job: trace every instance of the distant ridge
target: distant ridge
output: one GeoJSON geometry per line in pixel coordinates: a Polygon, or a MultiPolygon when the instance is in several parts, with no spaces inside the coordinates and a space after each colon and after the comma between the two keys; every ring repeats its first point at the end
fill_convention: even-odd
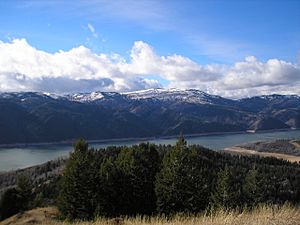
{"type": "Polygon", "coordinates": [[[216,132],[234,132],[250,130],[259,130],[300,128],[300,97],[296,95],[267,95],[235,100],[225,98],[193,89],[182,90],[178,89],[150,89],[140,91],[123,93],[111,92],[104,92],[78,93],[63,95],[35,92],[10,92],[0,93],[0,144],[46,142],[71,140],[81,137],[88,139],[134,138],[163,136],[170,135],[176,135],[182,132],[186,134],[192,134],[216,132]]]}

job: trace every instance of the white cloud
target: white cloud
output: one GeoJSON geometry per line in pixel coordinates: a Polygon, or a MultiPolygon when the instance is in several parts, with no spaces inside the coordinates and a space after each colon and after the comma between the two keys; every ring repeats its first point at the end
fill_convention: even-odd
{"type": "Polygon", "coordinates": [[[297,67],[291,63],[276,59],[271,59],[264,63],[259,61],[255,57],[247,57],[245,61],[236,63],[233,67],[229,69],[223,81],[225,86],[230,89],[237,89],[254,87],[267,86],[288,85],[294,82],[299,82],[300,78],[299,67],[297,67]],[[232,82],[237,81],[239,82],[232,82]]]}
{"type": "Polygon", "coordinates": [[[93,33],[95,32],[95,28],[90,24],[87,25],[89,30],[93,33]]]}
{"type": "Polygon", "coordinates": [[[0,85],[1,91],[24,91],[28,90],[64,93],[71,92],[103,90],[104,91],[128,91],[161,87],[160,79],[148,79],[152,76],[158,77],[169,82],[168,87],[201,89],[210,93],[234,98],[263,94],[279,93],[286,94],[300,94],[300,69],[299,65],[277,59],[271,59],[265,62],[261,62],[253,56],[247,57],[244,61],[229,65],[201,65],[184,56],[178,55],[159,56],[151,46],[141,41],[135,42],[130,52],[130,60],[125,60],[125,58],[117,54],[97,54],[82,45],[66,51],[59,51],[52,54],[34,48],[24,39],[15,39],[10,42],[0,42],[0,85]]]}
{"type": "Polygon", "coordinates": [[[92,34],[94,38],[98,38],[98,34],[97,34],[96,30],[92,24],[88,23],[87,26],[87,27],[92,34]]]}

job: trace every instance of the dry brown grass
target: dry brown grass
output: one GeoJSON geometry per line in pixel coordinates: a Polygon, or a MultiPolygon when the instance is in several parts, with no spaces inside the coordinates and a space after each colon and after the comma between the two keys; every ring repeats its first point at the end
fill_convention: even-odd
{"type": "Polygon", "coordinates": [[[1,222],[0,221],[0,225],[16,225],[43,224],[47,224],[51,225],[53,224],[57,224],[57,221],[58,211],[56,208],[52,207],[47,207],[49,208],[39,208],[27,211],[23,213],[20,213],[5,220],[1,222]]]}
{"type": "Polygon", "coordinates": [[[292,207],[288,205],[284,205],[283,207],[277,208],[266,206],[261,206],[250,212],[246,211],[243,212],[219,210],[216,214],[212,215],[208,213],[196,216],[183,216],[178,215],[170,219],[163,217],[150,217],[120,218],[110,219],[100,218],[93,222],[78,222],[70,223],[57,220],[57,210],[54,208],[41,208],[29,211],[15,216],[3,221],[0,225],[25,225],[34,224],[57,225],[65,225],[69,224],[76,225],[184,225],[257,225],[300,225],[300,209],[292,207]]]}

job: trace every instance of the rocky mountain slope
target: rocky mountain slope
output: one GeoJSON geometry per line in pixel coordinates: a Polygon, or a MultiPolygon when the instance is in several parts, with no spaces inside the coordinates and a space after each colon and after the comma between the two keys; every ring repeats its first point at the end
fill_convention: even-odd
{"type": "Polygon", "coordinates": [[[47,93],[26,92],[14,93],[0,93],[0,144],[17,143],[46,142],[72,140],[81,137],[88,139],[99,139],[145,137],[176,135],[181,132],[188,134],[237,131],[291,128],[300,128],[299,120],[300,116],[300,97],[295,95],[279,95],[261,96],[237,100],[226,99],[219,96],[211,95],[198,90],[158,89],[150,89],[141,91],[125,93],[105,92],[80,93],[65,95],[55,95],[47,93]]]}

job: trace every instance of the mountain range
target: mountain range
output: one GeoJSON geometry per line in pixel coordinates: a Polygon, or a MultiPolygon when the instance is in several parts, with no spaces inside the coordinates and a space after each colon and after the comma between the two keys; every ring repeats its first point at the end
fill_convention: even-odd
{"type": "Polygon", "coordinates": [[[300,97],[296,95],[267,95],[235,100],[229,99],[192,89],[185,90],[171,89],[151,89],[126,93],[104,92],[79,93],[63,95],[35,92],[10,92],[0,93],[0,144],[28,143],[43,142],[70,141],[80,137],[90,140],[121,138],[132,138],[165,136],[182,134],[194,134],[220,132],[235,132],[251,130],[253,131],[262,130],[279,129],[300,128],[300,97]]]}

